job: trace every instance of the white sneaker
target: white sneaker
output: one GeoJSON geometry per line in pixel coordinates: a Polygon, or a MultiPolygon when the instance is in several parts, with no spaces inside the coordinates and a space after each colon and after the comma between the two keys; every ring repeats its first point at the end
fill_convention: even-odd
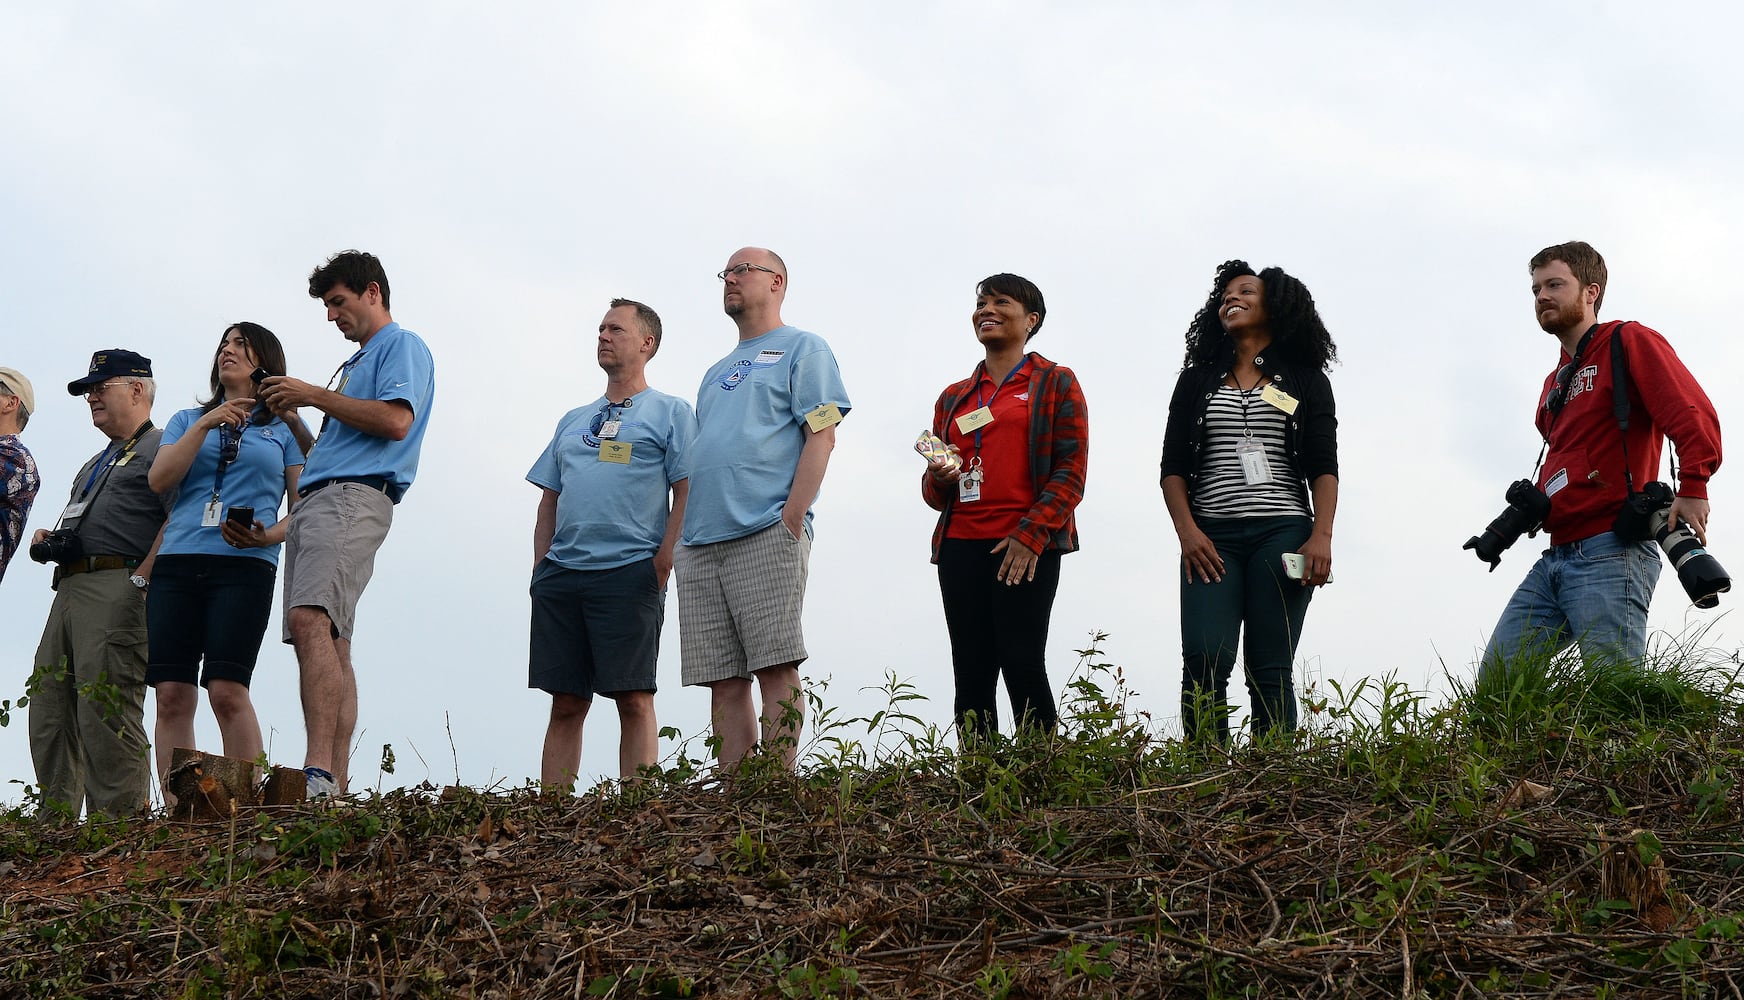
{"type": "Polygon", "coordinates": [[[339,793],[337,782],[332,774],[326,770],[314,767],[304,767],[306,778],[306,802],[324,798],[337,797],[339,793]]]}

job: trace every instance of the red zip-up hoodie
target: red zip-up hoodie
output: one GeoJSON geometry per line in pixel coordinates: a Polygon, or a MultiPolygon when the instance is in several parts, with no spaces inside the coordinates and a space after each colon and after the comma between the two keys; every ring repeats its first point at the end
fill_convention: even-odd
{"type": "MultiPolygon", "coordinates": [[[[1554,545],[1582,540],[1609,531],[1627,492],[1624,473],[1624,437],[1614,413],[1611,338],[1621,335],[1628,369],[1630,413],[1626,452],[1635,490],[1657,478],[1664,438],[1670,437],[1679,459],[1678,495],[1706,499],[1708,481],[1721,463],[1721,438],[1718,417],[1713,404],[1663,336],[1636,321],[1602,323],[1582,353],[1579,369],[1571,376],[1562,412],[1552,415],[1545,404],[1556,382],[1556,370],[1547,375],[1538,403],[1536,423],[1549,448],[1537,484],[1551,499],[1551,510],[1544,524],[1554,545]]],[[[1566,349],[1561,352],[1558,370],[1572,360],[1566,349]]]]}

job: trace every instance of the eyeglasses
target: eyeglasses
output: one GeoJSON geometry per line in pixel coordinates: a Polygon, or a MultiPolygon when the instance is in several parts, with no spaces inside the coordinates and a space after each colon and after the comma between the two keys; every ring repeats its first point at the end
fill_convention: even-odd
{"type": "Polygon", "coordinates": [[[88,398],[95,396],[100,396],[109,388],[116,385],[128,385],[132,384],[131,380],[122,380],[118,381],[108,381],[88,387],[84,394],[88,398]]]}
{"type": "Polygon", "coordinates": [[[718,273],[716,277],[724,282],[729,275],[742,278],[751,271],[755,270],[773,274],[780,274],[774,269],[746,262],[732,266],[718,273]]]}

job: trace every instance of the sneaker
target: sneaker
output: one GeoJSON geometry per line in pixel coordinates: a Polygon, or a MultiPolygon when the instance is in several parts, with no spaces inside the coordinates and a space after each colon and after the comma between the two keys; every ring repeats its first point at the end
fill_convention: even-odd
{"type": "Polygon", "coordinates": [[[326,770],[311,766],[304,768],[306,779],[306,801],[313,801],[318,799],[338,796],[339,790],[334,776],[326,770]]]}

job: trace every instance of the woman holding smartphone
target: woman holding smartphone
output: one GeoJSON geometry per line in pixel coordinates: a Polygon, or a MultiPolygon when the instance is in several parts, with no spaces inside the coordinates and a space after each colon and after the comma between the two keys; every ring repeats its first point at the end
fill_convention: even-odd
{"type": "Polygon", "coordinates": [[[1298,724],[1292,670],[1310,595],[1331,576],[1331,541],[1338,496],[1336,414],[1327,368],[1337,352],[1304,283],[1273,266],[1257,273],[1243,261],[1231,260],[1219,267],[1211,294],[1187,330],[1185,362],[1170,403],[1161,463],[1161,488],[1182,549],[1180,601],[1183,659],[1182,725],[1187,740],[1229,742],[1227,689],[1240,639],[1252,709],[1252,735],[1293,732],[1298,724]]]}
{"type": "Polygon", "coordinates": [[[253,400],[254,375],[284,375],[287,369],[281,344],[269,330],[252,322],[239,322],[226,329],[211,364],[209,400],[171,416],[147,480],[155,492],[180,491],[167,521],[147,599],[149,662],[147,681],[156,690],[155,746],[160,783],[167,779],[173,747],[194,747],[194,719],[200,685],[205,687],[220,729],[225,756],[252,760],[263,752],[261,731],[249,694],[249,685],[269,617],[285,523],[278,516],[280,501],[294,496],[304,457],[290,426],[253,400]]]}
{"type": "Polygon", "coordinates": [[[954,710],[960,740],[991,736],[998,731],[996,684],[1002,675],[1018,731],[1052,732],[1058,715],[1045,664],[1045,648],[1062,555],[1079,548],[1074,513],[1084,491],[1088,449],[1088,406],[1073,371],[1026,349],[1047,315],[1042,293],[1033,282],[1013,274],[997,274],[978,283],[971,327],[985,354],[969,377],[946,388],[936,403],[931,432],[948,445],[954,458],[931,461],[922,476],[922,499],[940,513],[932,542],[951,645],[955,688],[954,710]]]}

